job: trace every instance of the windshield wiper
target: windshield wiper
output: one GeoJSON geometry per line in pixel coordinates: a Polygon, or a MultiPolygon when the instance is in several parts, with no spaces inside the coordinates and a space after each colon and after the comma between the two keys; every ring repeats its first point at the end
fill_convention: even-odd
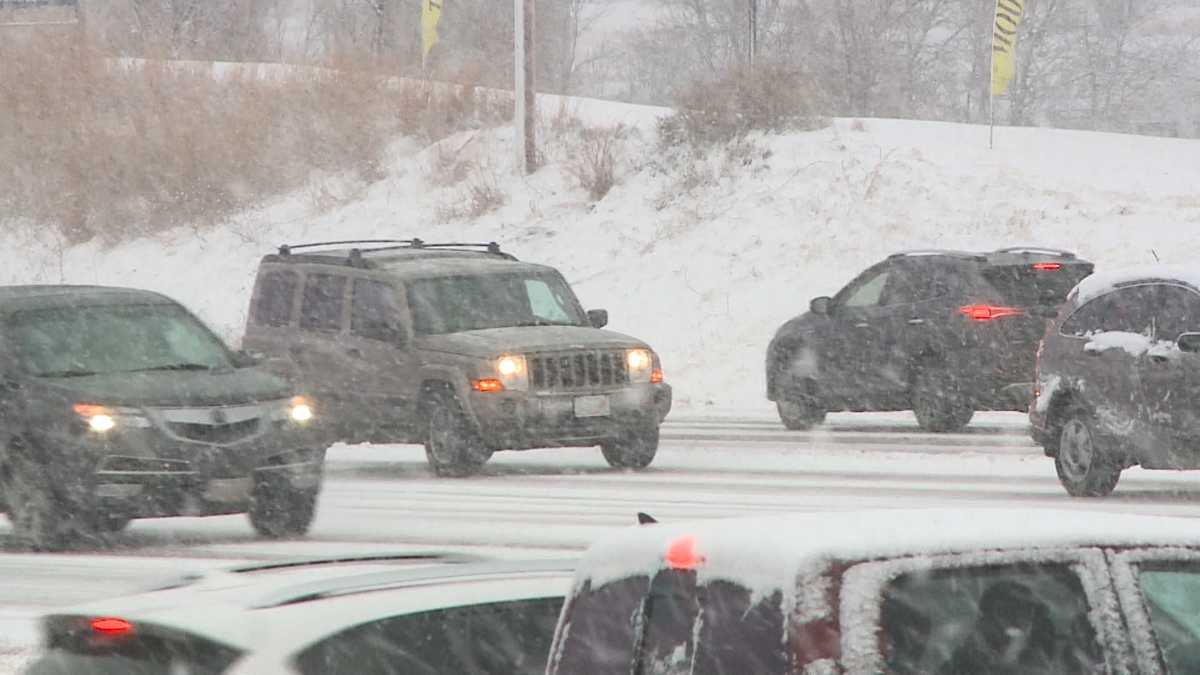
{"type": "Polygon", "coordinates": [[[543,326],[572,326],[579,327],[583,325],[575,322],[568,322],[544,320],[534,320],[530,321],[520,322],[510,324],[506,327],[520,327],[543,326]]]}
{"type": "Polygon", "coordinates": [[[207,371],[216,369],[212,366],[198,363],[175,363],[129,370],[124,372],[139,372],[162,371],[207,371]]]}
{"type": "Polygon", "coordinates": [[[52,378],[60,378],[83,377],[97,375],[97,372],[87,370],[75,369],[73,370],[65,370],[44,372],[35,374],[37,377],[52,378]]]}

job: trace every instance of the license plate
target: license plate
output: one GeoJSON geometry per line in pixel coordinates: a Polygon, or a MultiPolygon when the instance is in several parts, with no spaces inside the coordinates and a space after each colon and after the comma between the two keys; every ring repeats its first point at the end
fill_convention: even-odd
{"type": "Polygon", "coordinates": [[[609,397],[600,395],[602,396],[583,396],[574,398],[574,408],[575,416],[580,418],[587,417],[597,417],[610,415],[610,406],[609,397]]]}

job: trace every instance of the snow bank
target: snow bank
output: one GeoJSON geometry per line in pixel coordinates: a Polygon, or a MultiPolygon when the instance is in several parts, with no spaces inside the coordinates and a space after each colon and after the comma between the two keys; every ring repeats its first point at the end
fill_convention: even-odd
{"type": "Polygon", "coordinates": [[[1154,260],[1152,249],[1166,262],[1190,262],[1200,251],[1193,229],[1200,220],[1200,142],[1033,128],[997,128],[995,151],[987,148],[987,127],[890,120],[841,121],[815,132],[765,137],[700,158],[661,152],[655,144],[653,123],[663,109],[567,99],[588,124],[625,124],[633,129],[623,147],[616,186],[600,203],[590,203],[571,171],[579,156],[577,132],[554,130],[555,103],[545,99],[542,135],[545,167],[528,178],[512,174],[512,134],[507,129],[460,134],[431,149],[400,141],[391,148],[387,178],[368,186],[337,177],[317,177],[308,189],[241,215],[212,230],[182,226],[168,234],[106,249],[94,244],[63,248],[44,229],[9,227],[0,283],[70,282],[123,284],[161,290],[187,303],[229,339],[240,338],[257,258],[281,243],[345,238],[418,236],[434,240],[497,240],[520,257],[559,266],[588,306],[609,308],[614,328],[647,339],[661,354],[679,409],[765,409],[764,350],[779,324],[806,309],[811,297],[833,293],[868,265],[897,250],[941,247],[980,250],[1026,242],[1071,249],[1107,268],[1154,260]],[[470,199],[469,183],[483,179],[507,195],[506,205],[475,220],[445,220],[446,214],[470,199]],[[430,178],[447,155],[467,160],[473,169],[463,183],[430,178]]]}

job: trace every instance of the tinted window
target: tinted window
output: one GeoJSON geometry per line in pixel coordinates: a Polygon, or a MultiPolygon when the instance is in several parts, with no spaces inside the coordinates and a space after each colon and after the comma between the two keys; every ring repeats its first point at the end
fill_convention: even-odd
{"type": "Polygon", "coordinates": [[[358,279],[353,284],[351,312],[351,332],[362,337],[397,343],[401,335],[399,327],[399,311],[395,303],[393,289],[388,285],[380,282],[358,279]]]}
{"type": "Polygon", "coordinates": [[[1181,333],[1200,331],[1200,295],[1189,289],[1179,286],[1162,285],[1158,287],[1158,297],[1156,313],[1156,339],[1174,341],[1181,333]]]}
{"type": "Polygon", "coordinates": [[[1079,578],[1065,565],[1042,564],[1005,567],[937,570],[900,576],[885,589],[881,612],[881,632],[886,668],[888,673],[999,673],[1046,674],[1105,672],[1104,659],[1089,617],[1089,606],[1079,578]]]}
{"type": "Polygon", "coordinates": [[[287,326],[292,319],[293,302],[298,284],[298,275],[290,271],[271,271],[263,274],[260,278],[258,286],[258,294],[252,320],[259,325],[278,326],[287,326]]]}
{"type": "Polygon", "coordinates": [[[322,641],[305,650],[295,660],[302,675],[443,675],[452,673],[466,675],[540,675],[544,673],[551,642],[562,603],[562,598],[545,598],[462,607],[394,617],[358,626],[322,641]]]}
{"type": "Polygon", "coordinates": [[[941,298],[951,293],[957,285],[961,285],[959,266],[954,262],[936,258],[917,258],[897,265],[896,272],[890,276],[884,300],[887,305],[919,303],[941,298]]]}
{"type": "Polygon", "coordinates": [[[316,274],[307,276],[303,294],[300,321],[301,328],[317,330],[339,330],[341,326],[341,318],[347,278],[340,276],[316,274]]]}
{"type": "Polygon", "coordinates": [[[1193,566],[1174,565],[1155,568],[1143,567],[1138,574],[1138,581],[1150,618],[1154,634],[1169,673],[1200,673],[1200,571],[1193,566]]]}
{"type": "Polygon", "coordinates": [[[649,583],[648,577],[641,576],[619,580],[593,589],[586,585],[573,600],[566,627],[565,636],[556,670],[557,675],[629,675],[636,636],[635,627],[649,583]]]}
{"type": "Polygon", "coordinates": [[[215,675],[223,672],[240,656],[240,652],[225,645],[186,634],[167,633],[158,627],[135,629],[135,634],[110,639],[95,635],[83,625],[77,625],[74,618],[55,620],[44,655],[24,671],[28,675],[215,675]]]}
{"type": "Polygon", "coordinates": [[[1058,269],[1034,269],[1032,264],[1023,264],[1017,265],[983,265],[983,275],[987,280],[1001,295],[1005,303],[1019,307],[1044,306],[1056,306],[1062,303],[1072,288],[1093,270],[1092,264],[1065,263],[1058,269]]]}
{"type": "Polygon", "coordinates": [[[1062,325],[1061,332],[1065,335],[1077,336],[1081,337],[1100,332],[1125,332],[1141,334],[1150,337],[1153,333],[1157,296],[1153,284],[1120,289],[1090,301],[1070,316],[1062,325]]]}

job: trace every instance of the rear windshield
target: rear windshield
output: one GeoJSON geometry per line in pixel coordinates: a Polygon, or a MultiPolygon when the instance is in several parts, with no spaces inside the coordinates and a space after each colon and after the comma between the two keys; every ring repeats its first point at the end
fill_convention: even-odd
{"type": "Polygon", "coordinates": [[[130,633],[122,635],[101,635],[92,631],[86,619],[66,618],[55,621],[50,629],[47,647],[43,654],[24,671],[26,675],[217,675],[227,670],[242,654],[240,650],[189,634],[157,627],[135,626],[130,633]]]}
{"type": "Polygon", "coordinates": [[[651,583],[644,577],[632,578],[585,590],[575,598],[566,625],[560,657],[552,671],[558,675],[629,675],[724,675],[747,673],[770,675],[787,673],[787,658],[784,648],[784,621],[781,591],[761,597],[739,584],[718,579],[699,584],[695,572],[666,570],[656,575],[651,583]]]}
{"type": "Polygon", "coordinates": [[[1069,291],[1085,277],[1091,274],[1093,267],[1090,263],[1073,262],[1060,264],[1059,268],[1035,269],[1032,264],[1009,265],[985,265],[982,270],[983,275],[1000,294],[1006,304],[1019,307],[1044,306],[1057,306],[1064,302],[1069,291]]]}

